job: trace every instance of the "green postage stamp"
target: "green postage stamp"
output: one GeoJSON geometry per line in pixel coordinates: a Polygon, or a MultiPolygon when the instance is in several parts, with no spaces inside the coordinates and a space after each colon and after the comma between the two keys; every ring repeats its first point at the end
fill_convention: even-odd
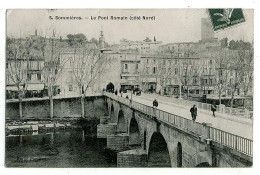
{"type": "Polygon", "coordinates": [[[217,31],[223,29],[239,24],[243,22],[245,22],[245,18],[243,12],[241,8],[228,8],[224,9],[208,9],[209,14],[212,24],[214,32],[215,31],[217,31]]]}

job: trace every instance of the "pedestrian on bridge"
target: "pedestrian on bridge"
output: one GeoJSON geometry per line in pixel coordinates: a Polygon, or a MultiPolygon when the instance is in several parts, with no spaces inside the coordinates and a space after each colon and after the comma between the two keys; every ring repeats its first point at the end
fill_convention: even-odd
{"type": "Polygon", "coordinates": [[[216,106],[217,105],[213,104],[211,106],[211,110],[213,113],[214,118],[215,116],[216,106]]]}
{"type": "Polygon", "coordinates": [[[194,106],[190,108],[191,116],[192,116],[192,120],[195,122],[196,121],[197,113],[197,109],[196,105],[192,105],[194,106]]]}
{"type": "Polygon", "coordinates": [[[156,119],[156,108],[158,107],[158,103],[156,99],[153,101],[153,104],[154,116],[156,119]]]}
{"type": "Polygon", "coordinates": [[[156,98],[153,102],[153,107],[156,107],[157,109],[158,105],[158,101],[157,103],[156,98]]]}

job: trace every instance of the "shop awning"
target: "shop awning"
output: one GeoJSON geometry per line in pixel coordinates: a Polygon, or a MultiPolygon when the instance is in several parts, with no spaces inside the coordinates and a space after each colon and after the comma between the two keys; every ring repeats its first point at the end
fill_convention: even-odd
{"type": "MultiPolygon", "coordinates": [[[[6,86],[6,90],[13,91],[18,91],[18,90],[17,86],[6,86]]],[[[24,88],[22,87],[24,86],[20,86],[20,89],[24,88]]]]}
{"type": "Polygon", "coordinates": [[[28,83],[27,90],[31,91],[35,90],[36,91],[43,90],[44,88],[44,84],[29,84],[28,83]]]}

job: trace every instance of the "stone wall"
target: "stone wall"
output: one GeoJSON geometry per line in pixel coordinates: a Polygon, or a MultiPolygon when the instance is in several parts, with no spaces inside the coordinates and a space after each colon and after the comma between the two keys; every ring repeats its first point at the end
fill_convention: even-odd
{"type": "Polygon", "coordinates": [[[108,135],[107,138],[107,148],[114,151],[121,151],[128,150],[129,148],[129,135],[124,133],[120,133],[122,134],[112,135],[108,135]]]}
{"type": "Polygon", "coordinates": [[[147,155],[145,151],[146,150],[137,149],[135,150],[130,150],[122,152],[119,152],[117,155],[117,167],[147,167],[147,155]]]}
{"type": "MultiPolygon", "coordinates": [[[[81,116],[81,103],[80,98],[72,98],[68,99],[54,99],[54,116],[59,117],[64,117],[81,116]]],[[[50,110],[49,103],[50,105],[49,100],[43,100],[39,101],[27,101],[22,103],[23,111],[23,115],[24,117],[45,118],[49,117],[50,110]]],[[[85,102],[85,117],[89,117],[92,118],[104,116],[107,110],[105,104],[104,98],[100,96],[101,97],[86,97],[85,102]]],[[[11,103],[6,103],[6,118],[14,119],[19,118],[19,103],[17,102],[13,102],[11,103]]]]}

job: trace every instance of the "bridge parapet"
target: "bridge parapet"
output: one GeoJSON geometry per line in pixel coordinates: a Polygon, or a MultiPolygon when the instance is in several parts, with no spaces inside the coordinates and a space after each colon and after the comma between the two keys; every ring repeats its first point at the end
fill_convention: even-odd
{"type": "Polygon", "coordinates": [[[156,118],[160,122],[167,124],[184,132],[196,136],[206,143],[211,144],[217,143],[225,147],[236,151],[244,155],[248,159],[252,160],[253,154],[253,141],[249,139],[223,131],[219,129],[209,126],[206,124],[194,122],[186,118],[179,116],[160,110],[148,105],[143,104],[118,96],[114,94],[105,92],[104,95],[129,107],[147,115],[152,118],[156,118]]]}

